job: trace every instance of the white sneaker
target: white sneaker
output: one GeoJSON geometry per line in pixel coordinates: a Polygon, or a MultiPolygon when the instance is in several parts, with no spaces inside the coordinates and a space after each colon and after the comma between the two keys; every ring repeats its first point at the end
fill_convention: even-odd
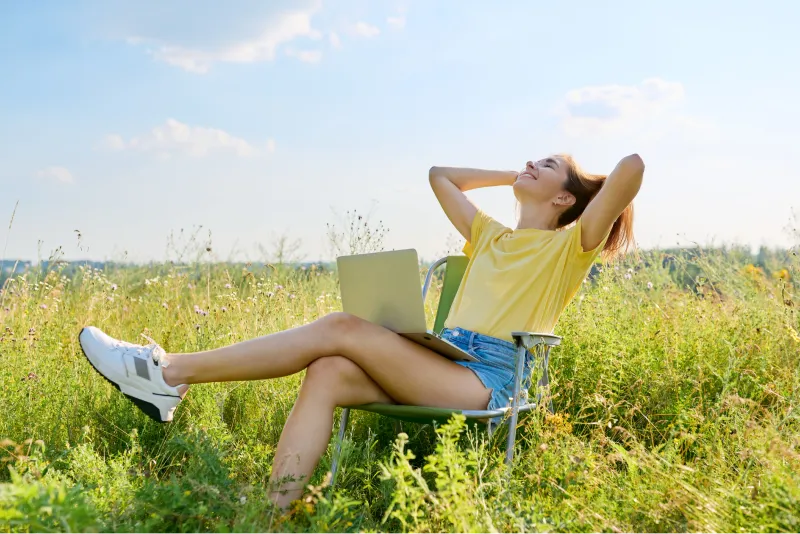
{"type": "Polygon", "coordinates": [[[174,410],[182,399],[177,389],[182,386],[168,386],[164,380],[161,363],[166,351],[154,342],[146,346],[137,345],[114,339],[92,326],[82,328],[79,337],[80,344],[84,354],[96,371],[133,402],[147,415],[159,423],[172,421],[174,410]]]}

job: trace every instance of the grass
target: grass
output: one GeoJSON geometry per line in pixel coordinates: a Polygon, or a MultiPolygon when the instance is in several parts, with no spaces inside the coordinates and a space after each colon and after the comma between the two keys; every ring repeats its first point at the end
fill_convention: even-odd
{"type": "Polygon", "coordinates": [[[302,377],[244,383],[207,384],[194,387],[169,425],[154,424],[94,372],[81,355],[76,338],[82,325],[95,324],[119,338],[135,341],[145,332],[171,352],[206,349],[304,324],[341,307],[335,274],[315,268],[296,269],[280,266],[232,268],[221,264],[159,265],[98,270],[86,267],[67,277],[55,263],[45,272],[34,270],[7,280],[2,298],[0,348],[0,532],[69,531],[665,531],[800,531],[800,418],[797,412],[800,383],[796,256],[782,277],[770,277],[718,250],[667,262],[657,250],[605,269],[585,284],[556,327],[565,342],[550,354],[555,413],[535,412],[521,419],[516,460],[509,474],[502,463],[504,432],[490,440],[458,418],[438,428],[404,423],[399,430],[391,420],[360,412],[353,413],[336,492],[323,489],[333,443],[314,476],[308,496],[285,515],[268,506],[264,490],[276,444],[302,377]]]}

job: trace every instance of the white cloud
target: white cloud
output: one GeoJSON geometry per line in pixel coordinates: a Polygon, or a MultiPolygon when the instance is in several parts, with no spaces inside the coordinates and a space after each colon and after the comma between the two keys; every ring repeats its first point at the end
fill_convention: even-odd
{"type": "Polygon", "coordinates": [[[276,148],[275,142],[274,139],[269,139],[266,143],[266,149],[268,153],[274,153],[276,148]]]}
{"type": "Polygon", "coordinates": [[[332,31],[329,35],[329,40],[331,45],[335,48],[340,48],[341,46],[341,40],[338,34],[332,31]]]}
{"type": "Polygon", "coordinates": [[[396,16],[394,17],[387,17],[387,23],[396,29],[404,29],[406,22],[405,16],[396,16]]]}
{"type": "Polygon", "coordinates": [[[125,143],[123,139],[120,135],[114,134],[110,134],[105,136],[103,140],[99,144],[99,148],[104,148],[110,150],[121,150],[125,148],[125,143]]]}
{"type": "Polygon", "coordinates": [[[369,38],[374,37],[380,34],[380,29],[363,21],[359,21],[351,27],[350,32],[354,35],[369,38]]]}
{"type": "Polygon", "coordinates": [[[147,51],[157,60],[193,73],[207,73],[215,63],[252,63],[275,60],[277,48],[298,38],[320,39],[323,35],[311,26],[311,19],[317,8],[285,12],[271,19],[260,34],[255,38],[213,47],[199,47],[178,45],[166,42],[158,42],[140,37],[129,37],[128,42],[133,45],[149,44],[154,47],[147,51]]]}
{"type": "Polygon", "coordinates": [[[686,91],[681,83],[668,81],[658,78],[650,78],[636,85],[619,85],[589,86],[570,91],[563,98],[556,111],[562,120],[561,125],[566,134],[573,137],[608,135],[627,135],[634,134],[652,137],[676,130],[692,130],[698,132],[711,133],[713,127],[698,117],[690,117],[682,111],[686,91]]]}
{"type": "Polygon", "coordinates": [[[74,183],[74,178],[71,172],[66,168],[58,166],[51,166],[40,170],[35,174],[39,178],[53,180],[61,183],[70,184],[74,183]]]}
{"type": "MultiPolygon", "coordinates": [[[[173,119],[168,119],[165,124],[155,127],[147,134],[132,138],[126,142],[119,135],[113,134],[106,136],[103,145],[108,148],[118,150],[124,149],[155,153],[163,157],[180,154],[187,155],[191,157],[203,157],[213,152],[226,152],[245,157],[255,155],[259,150],[246,140],[234,136],[220,129],[196,126],[190,126],[173,119]]],[[[268,152],[274,151],[274,141],[270,140],[266,146],[268,152]]]]}
{"type": "Polygon", "coordinates": [[[290,57],[294,57],[298,59],[303,62],[310,63],[316,63],[320,61],[322,57],[322,52],[318,50],[296,50],[291,48],[286,50],[286,55],[290,57]]]}

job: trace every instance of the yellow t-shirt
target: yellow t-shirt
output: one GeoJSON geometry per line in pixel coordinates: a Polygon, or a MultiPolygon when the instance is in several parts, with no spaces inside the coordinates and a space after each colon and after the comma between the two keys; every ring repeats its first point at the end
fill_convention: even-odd
{"type": "Polygon", "coordinates": [[[583,251],[581,244],[581,219],[568,229],[558,230],[523,229],[511,230],[478,209],[471,228],[471,237],[462,251],[471,258],[445,324],[448,329],[458,327],[512,342],[511,331],[552,333],[560,314],[575,295],[595,259],[603,248],[608,236],[592,251],[583,251]]]}

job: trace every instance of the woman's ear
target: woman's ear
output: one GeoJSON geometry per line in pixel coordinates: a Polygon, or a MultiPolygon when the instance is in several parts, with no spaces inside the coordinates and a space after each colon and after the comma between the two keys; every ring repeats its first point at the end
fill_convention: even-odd
{"type": "Polygon", "coordinates": [[[576,197],[571,193],[567,191],[563,191],[563,192],[559,194],[553,202],[553,205],[558,206],[570,206],[574,205],[576,201],[576,197]]]}

